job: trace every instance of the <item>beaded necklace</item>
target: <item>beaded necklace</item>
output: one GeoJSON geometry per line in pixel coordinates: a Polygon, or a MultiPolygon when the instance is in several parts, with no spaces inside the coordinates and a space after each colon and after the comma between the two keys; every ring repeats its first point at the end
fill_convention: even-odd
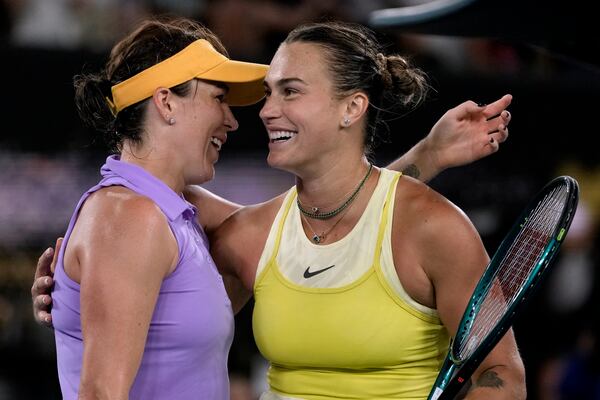
{"type": "Polygon", "coordinates": [[[310,210],[306,209],[301,203],[298,196],[297,199],[297,205],[300,211],[304,216],[309,218],[323,220],[331,218],[337,215],[349,206],[353,202],[371,174],[373,166],[374,165],[370,164],[368,170],[366,174],[352,194],[337,208],[331,211],[327,212],[323,212],[317,207],[311,207],[310,210]]]}

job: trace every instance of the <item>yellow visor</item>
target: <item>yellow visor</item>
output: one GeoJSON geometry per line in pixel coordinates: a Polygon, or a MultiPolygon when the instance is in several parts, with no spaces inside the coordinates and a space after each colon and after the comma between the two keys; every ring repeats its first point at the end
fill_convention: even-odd
{"type": "Polygon", "coordinates": [[[155,90],[160,87],[170,88],[195,78],[226,83],[229,89],[226,98],[228,104],[234,106],[241,106],[253,104],[261,100],[264,96],[263,80],[268,69],[267,65],[235,61],[231,60],[214,49],[212,45],[205,39],[199,39],[189,45],[181,51],[124,81],[111,87],[112,100],[109,104],[115,114],[129,106],[152,96],[155,90]]]}

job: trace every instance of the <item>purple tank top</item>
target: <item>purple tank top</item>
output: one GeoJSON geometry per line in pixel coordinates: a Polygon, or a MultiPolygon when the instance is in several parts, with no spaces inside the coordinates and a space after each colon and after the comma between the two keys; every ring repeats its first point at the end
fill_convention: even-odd
{"type": "Polygon", "coordinates": [[[64,251],[81,206],[90,194],[104,187],[117,185],[126,187],[153,200],[166,216],[179,246],[179,260],[175,270],[163,280],[158,299],[152,318],[141,364],[130,391],[130,399],[176,399],[181,400],[194,399],[229,400],[229,387],[227,365],[228,352],[233,338],[233,312],[220,275],[208,251],[208,241],[202,229],[196,222],[196,209],[162,182],[138,166],[120,161],[117,156],[110,156],[101,170],[103,179],[82,196],[70,221],[59,256],[55,274],[52,315],[55,332],[58,372],[63,399],[77,399],[82,362],[83,346],[80,318],[80,286],[66,275],[63,265],[64,251]]]}

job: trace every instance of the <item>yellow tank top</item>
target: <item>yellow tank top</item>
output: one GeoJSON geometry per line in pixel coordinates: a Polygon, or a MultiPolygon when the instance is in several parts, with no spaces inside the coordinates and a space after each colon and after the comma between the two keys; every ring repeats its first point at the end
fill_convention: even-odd
{"type": "Polygon", "coordinates": [[[295,187],[289,191],[272,227],[258,267],[254,290],[255,302],[253,318],[253,330],[258,348],[271,365],[268,374],[270,393],[263,398],[330,399],[426,399],[447,351],[449,338],[435,311],[417,303],[406,294],[394,269],[391,245],[391,231],[395,190],[400,174],[382,169],[378,183],[364,213],[350,233],[335,243],[319,246],[311,242],[303,231],[299,211],[294,205],[296,197],[295,187]]]}

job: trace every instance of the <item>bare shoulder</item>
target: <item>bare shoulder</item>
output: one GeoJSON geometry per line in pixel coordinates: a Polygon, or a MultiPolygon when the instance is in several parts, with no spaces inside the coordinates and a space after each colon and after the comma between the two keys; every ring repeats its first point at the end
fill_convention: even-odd
{"type": "Polygon", "coordinates": [[[396,193],[395,214],[402,217],[395,220],[397,224],[407,224],[414,233],[422,235],[429,240],[438,237],[442,238],[450,234],[464,233],[477,235],[476,230],[467,216],[461,209],[445,197],[427,185],[411,177],[404,176],[399,180],[396,193]]]}
{"type": "Polygon", "coordinates": [[[406,237],[410,237],[410,244],[417,260],[434,284],[436,279],[444,276],[451,269],[460,275],[464,274],[470,276],[479,272],[486,263],[487,255],[479,234],[470,220],[462,210],[446,198],[425,184],[409,177],[404,177],[399,181],[396,195],[395,220],[394,225],[395,231],[403,233],[406,237]],[[455,262],[461,258],[464,262],[455,262]]]}

